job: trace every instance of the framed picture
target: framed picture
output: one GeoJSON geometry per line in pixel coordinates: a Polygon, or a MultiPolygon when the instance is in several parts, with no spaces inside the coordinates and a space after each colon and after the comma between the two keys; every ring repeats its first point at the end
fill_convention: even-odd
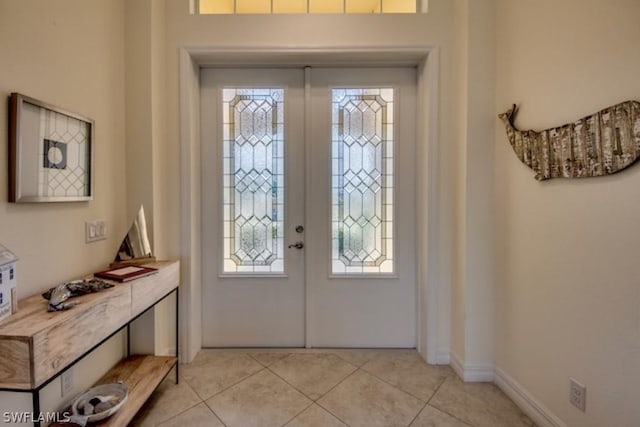
{"type": "Polygon", "coordinates": [[[89,201],[93,198],[94,121],[90,119],[17,93],[12,93],[10,98],[9,119],[9,203],[89,201]]]}

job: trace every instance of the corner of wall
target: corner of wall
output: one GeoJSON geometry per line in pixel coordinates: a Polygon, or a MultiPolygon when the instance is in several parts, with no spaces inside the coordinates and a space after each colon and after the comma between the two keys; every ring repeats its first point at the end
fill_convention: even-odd
{"type": "Polygon", "coordinates": [[[467,363],[455,353],[451,351],[450,356],[450,364],[455,373],[465,382],[493,382],[495,378],[495,367],[491,364],[479,364],[467,363]]]}

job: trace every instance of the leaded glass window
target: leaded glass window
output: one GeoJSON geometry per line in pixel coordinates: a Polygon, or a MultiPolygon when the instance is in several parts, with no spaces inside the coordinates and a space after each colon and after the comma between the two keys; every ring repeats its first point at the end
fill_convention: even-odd
{"type": "Polygon", "coordinates": [[[284,243],[283,239],[284,203],[284,88],[225,88],[222,92],[223,130],[223,189],[224,205],[223,248],[225,273],[284,273],[284,243]]]}
{"type": "Polygon", "coordinates": [[[370,274],[394,272],[393,241],[393,217],[394,135],[393,121],[394,90],[390,88],[337,88],[332,90],[332,274],[366,273],[370,274]]]}
{"type": "Polygon", "coordinates": [[[421,0],[421,7],[418,7],[417,0],[198,0],[196,9],[198,14],[241,14],[245,13],[256,14],[339,14],[361,14],[416,13],[420,9],[426,11],[427,0],[421,0]]]}

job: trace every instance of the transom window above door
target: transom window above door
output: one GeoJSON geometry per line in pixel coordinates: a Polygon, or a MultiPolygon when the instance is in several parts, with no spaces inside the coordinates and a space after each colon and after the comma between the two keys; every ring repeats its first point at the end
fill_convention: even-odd
{"type": "Polygon", "coordinates": [[[426,4],[426,0],[296,0],[196,0],[196,9],[199,14],[329,14],[382,14],[405,13],[416,13],[422,9],[419,3],[426,4]]]}

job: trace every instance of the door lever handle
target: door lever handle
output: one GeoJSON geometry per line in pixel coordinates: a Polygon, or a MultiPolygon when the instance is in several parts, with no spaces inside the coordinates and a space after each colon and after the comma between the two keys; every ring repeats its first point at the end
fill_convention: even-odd
{"type": "Polygon", "coordinates": [[[299,241],[293,244],[288,245],[288,248],[293,248],[300,249],[304,248],[304,243],[301,241],[299,241]]]}

